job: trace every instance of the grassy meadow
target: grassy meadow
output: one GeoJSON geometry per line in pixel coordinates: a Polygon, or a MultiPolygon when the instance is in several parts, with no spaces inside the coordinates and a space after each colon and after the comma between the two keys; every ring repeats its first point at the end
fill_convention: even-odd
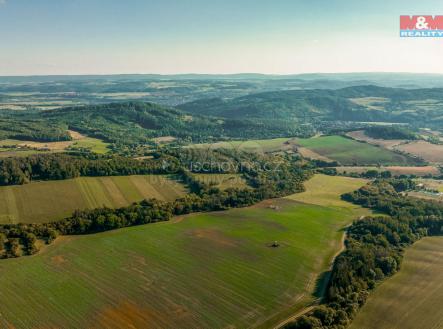
{"type": "Polygon", "coordinates": [[[195,177],[201,182],[215,186],[223,190],[229,188],[247,188],[248,186],[244,178],[239,174],[204,174],[198,173],[200,174],[193,174],[194,178],[195,177]]]}
{"type": "Polygon", "coordinates": [[[219,212],[194,214],[174,219],[168,222],[128,228],[89,236],[63,237],[34,256],[0,261],[0,280],[2,301],[0,308],[3,324],[17,328],[44,327],[77,328],[81,327],[108,328],[144,327],[148,322],[151,328],[205,328],[248,327],[269,328],[313,302],[317,278],[328,268],[333,257],[341,247],[344,227],[350,223],[360,211],[351,205],[340,203],[339,194],[362,186],[366,181],[339,177],[347,187],[337,184],[335,196],[332,187],[326,196],[319,192],[319,184],[324,181],[324,176],[316,176],[307,184],[308,190],[300,203],[289,198],[268,200],[252,207],[219,212]],[[275,240],[279,242],[279,248],[270,247],[275,240]],[[322,205],[322,200],[332,202],[330,206],[322,205]]]}
{"type": "Polygon", "coordinates": [[[94,177],[84,177],[66,180],[34,182],[29,184],[17,186],[6,186],[0,187],[0,223],[19,223],[46,222],[63,218],[70,215],[75,209],[91,209],[105,206],[114,208],[128,205],[133,202],[140,201],[146,198],[156,198],[160,200],[173,200],[184,195],[187,191],[181,184],[164,176],[142,175],[136,176],[94,177]]]}
{"type": "Polygon", "coordinates": [[[109,144],[99,139],[90,137],[87,137],[74,141],[70,147],[75,149],[76,148],[83,148],[88,149],[92,152],[100,154],[104,154],[108,152],[109,148],[108,149],[109,144]]]}
{"type": "Polygon", "coordinates": [[[398,165],[407,165],[416,164],[418,161],[412,158],[390,151],[386,149],[340,136],[325,136],[306,139],[297,139],[296,143],[301,146],[310,150],[320,155],[336,161],[343,165],[363,165],[367,164],[398,165]]]}
{"type": "Polygon", "coordinates": [[[367,302],[358,314],[349,329],[390,329],[394,328],[411,329],[434,329],[443,328],[443,314],[440,309],[443,304],[443,285],[441,281],[441,277],[443,270],[443,237],[432,237],[423,239],[407,249],[401,270],[391,278],[382,283],[370,296],[367,302]]]}

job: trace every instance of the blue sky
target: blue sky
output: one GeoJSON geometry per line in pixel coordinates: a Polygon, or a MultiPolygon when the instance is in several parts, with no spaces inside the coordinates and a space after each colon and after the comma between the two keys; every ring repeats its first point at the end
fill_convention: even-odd
{"type": "Polygon", "coordinates": [[[443,39],[399,38],[399,14],[420,14],[443,15],[443,1],[376,0],[372,1],[322,0],[126,0],[0,0],[0,75],[55,74],[161,73],[222,73],[255,72],[284,74],[314,72],[396,71],[409,72],[443,72],[443,39]]]}

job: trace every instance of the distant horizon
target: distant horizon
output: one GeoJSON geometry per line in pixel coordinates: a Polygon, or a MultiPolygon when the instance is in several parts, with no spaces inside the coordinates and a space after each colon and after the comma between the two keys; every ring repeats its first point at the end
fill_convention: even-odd
{"type": "Polygon", "coordinates": [[[348,72],[314,72],[292,73],[273,73],[251,72],[221,73],[202,73],[198,72],[180,73],[104,73],[98,73],[58,74],[27,74],[5,75],[0,75],[1,78],[16,77],[57,77],[70,76],[74,77],[89,76],[133,76],[137,75],[144,76],[142,75],[150,76],[193,76],[225,76],[248,75],[274,76],[278,77],[312,75],[346,75],[359,74],[363,75],[380,74],[415,75],[436,75],[443,76],[443,72],[418,72],[396,71],[352,71],[348,72]]]}

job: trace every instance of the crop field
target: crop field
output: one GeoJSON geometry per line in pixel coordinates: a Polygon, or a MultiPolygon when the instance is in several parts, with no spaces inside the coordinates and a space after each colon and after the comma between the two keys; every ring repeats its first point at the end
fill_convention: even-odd
{"type": "Polygon", "coordinates": [[[288,196],[287,199],[298,201],[300,202],[344,209],[351,211],[356,211],[355,216],[365,215],[369,214],[369,210],[360,207],[344,201],[340,197],[342,194],[356,190],[368,183],[368,180],[360,178],[355,178],[336,176],[330,176],[318,174],[305,183],[306,191],[288,196]]]}
{"type": "Polygon", "coordinates": [[[385,103],[391,102],[390,101],[390,99],[381,97],[362,97],[360,98],[350,98],[349,100],[359,105],[364,106],[369,109],[375,110],[379,110],[384,111],[385,109],[385,103]]]}
{"type": "Polygon", "coordinates": [[[407,249],[401,270],[391,278],[382,283],[372,294],[350,327],[352,329],[389,329],[396,328],[409,329],[436,329],[443,328],[443,312],[440,311],[443,304],[443,285],[441,279],[443,271],[443,237],[432,237],[423,239],[407,249]]]}
{"type": "MultiPolygon", "coordinates": [[[[328,268],[333,257],[341,247],[343,233],[342,229],[355,218],[356,213],[346,206],[326,206],[299,202],[288,199],[273,199],[252,207],[221,212],[195,214],[177,218],[168,222],[128,228],[89,236],[62,237],[35,256],[1,261],[0,266],[1,297],[0,312],[4,324],[15,328],[48,327],[79,328],[83,327],[106,328],[111,326],[115,328],[142,327],[147,323],[154,328],[184,328],[270,327],[303,308],[315,299],[316,278],[328,268]],[[278,241],[279,248],[270,247],[274,241],[278,241]]],[[[361,186],[364,181],[348,185],[348,189],[361,186]]],[[[338,200],[340,196],[331,194],[326,199],[338,200]]],[[[318,179],[308,186],[316,187],[318,179]]]]}
{"type": "Polygon", "coordinates": [[[296,143],[301,146],[309,149],[321,155],[336,161],[344,165],[360,165],[369,164],[400,165],[416,164],[418,160],[399,154],[393,152],[380,147],[360,142],[347,138],[339,136],[325,136],[323,137],[317,137],[306,139],[297,139],[296,143]]]}
{"type": "Polygon", "coordinates": [[[78,140],[77,140],[72,143],[71,148],[85,148],[95,153],[102,154],[106,153],[109,151],[108,146],[109,144],[97,138],[85,137],[85,138],[78,140]]]}
{"type": "Polygon", "coordinates": [[[0,157],[19,156],[25,156],[34,154],[38,154],[56,152],[62,152],[71,148],[84,148],[96,153],[101,154],[107,153],[109,151],[108,146],[109,144],[99,139],[85,136],[75,131],[70,130],[68,131],[73,139],[70,141],[48,142],[43,142],[27,141],[11,139],[0,140],[0,157]]]}
{"type": "Polygon", "coordinates": [[[189,147],[208,149],[217,149],[221,148],[239,150],[249,152],[254,152],[265,153],[283,151],[289,151],[295,149],[294,140],[290,138],[277,138],[275,139],[252,140],[244,141],[236,141],[222,142],[199,144],[194,144],[189,147]]]}
{"type": "Polygon", "coordinates": [[[437,176],[441,174],[439,168],[432,166],[383,166],[379,167],[363,166],[348,166],[344,167],[336,167],[338,173],[358,173],[358,174],[366,172],[369,170],[376,170],[380,172],[387,171],[391,172],[391,174],[395,176],[406,175],[414,175],[419,177],[423,176],[432,175],[437,175],[437,176]]]}
{"type": "Polygon", "coordinates": [[[248,187],[248,186],[244,178],[239,174],[193,174],[198,180],[204,183],[216,186],[223,190],[229,188],[244,188],[248,187]]]}
{"type": "Polygon", "coordinates": [[[434,163],[443,164],[443,145],[432,144],[428,142],[420,140],[406,144],[397,146],[396,148],[406,153],[412,154],[421,158],[429,162],[434,163]]]}
{"type": "Polygon", "coordinates": [[[36,182],[19,186],[8,186],[0,187],[0,223],[19,223],[46,222],[63,218],[70,215],[77,209],[89,209],[106,206],[111,207],[122,207],[136,201],[140,201],[146,198],[156,198],[160,200],[173,200],[184,195],[187,191],[181,184],[164,176],[147,176],[84,177],[69,180],[36,182]]]}

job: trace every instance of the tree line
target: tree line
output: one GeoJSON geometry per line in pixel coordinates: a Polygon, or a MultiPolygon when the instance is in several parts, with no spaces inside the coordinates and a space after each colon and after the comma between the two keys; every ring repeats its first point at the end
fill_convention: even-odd
{"type": "Polygon", "coordinates": [[[285,327],[289,329],[333,329],[346,328],[365,302],[368,296],[378,283],[397,272],[400,268],[403,257],[404,249],[423,237],[443,234],[443,204],[434,201],[417,199],[404,196],[402,192],[410,188],[413,182],[408,180],[387,179],[389,180],[378,180],[351,193],[343,194],[342,199],[386,214],[390,216],[369,217],[355,222],[347,230],[346,249],[335,260],[326,292],[322,304],[285,327]]]}

